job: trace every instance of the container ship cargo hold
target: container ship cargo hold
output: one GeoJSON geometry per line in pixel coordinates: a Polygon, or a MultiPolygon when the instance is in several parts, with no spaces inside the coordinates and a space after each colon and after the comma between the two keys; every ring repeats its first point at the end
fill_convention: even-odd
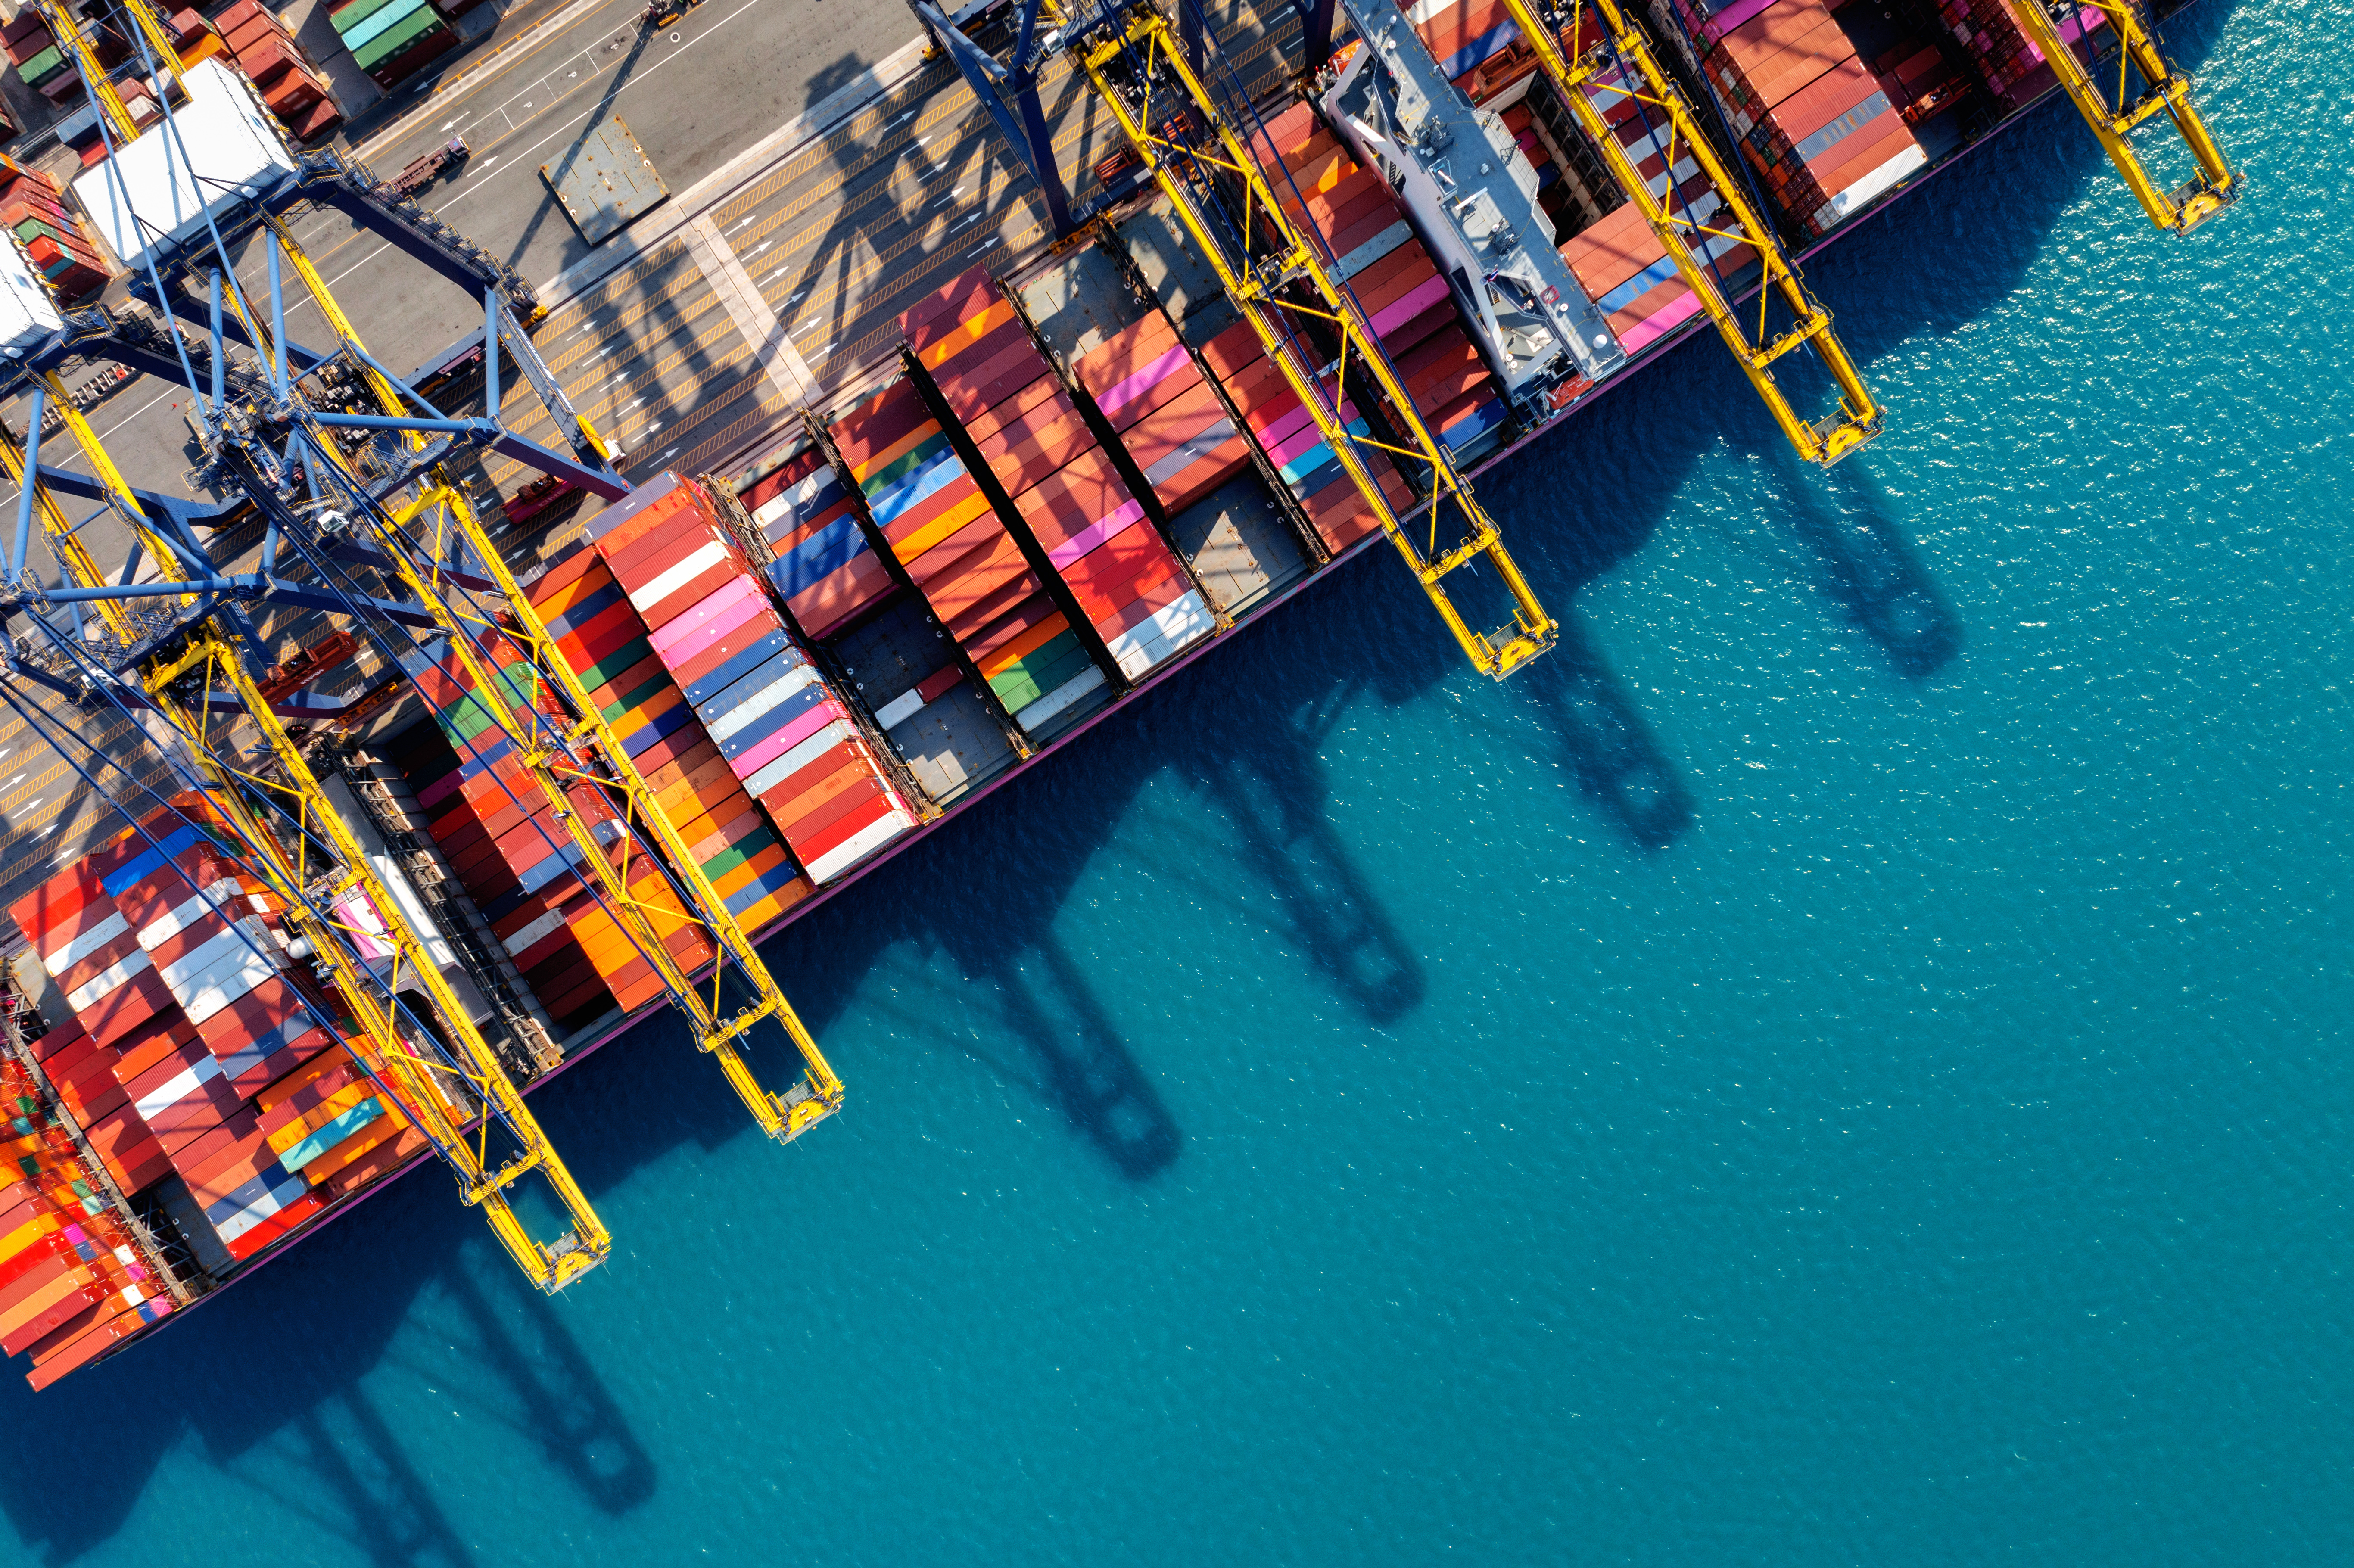
{"type": "MultiPolygon", "coordinates": [[[[128,1344],[277,1255],[495,1112],[494,1095],[472,1092],[449,1026],[478,1030],[517,1086],[542,1083],[730,960],[729,926],[764,939],[1386,534],[1434,493],[1421,433],[1476,475],[1715,317],[1712,304],[1775,288],[1777,258],[1830,241],[2054,89],[2053,73],[2003,1],[1649,0],[1639,18],[1709,128],[1716,157],[1697,160],[1586,6],[1579,36],[1534,48],[1509,0],[1385,0],[1347,9],[1357,33],[1301,90],[1230,109],[1274,205],[1352,303],[1347,323],[1320,314],[1297,267],[1255,303],[1226,285],[1201,219],[1240,185],[1131,154],[1083,231],[1039,252],[968,270],[898,314],[893,350],[745,445],[718,472],[664,471],[585,509],[579,535],[549,556],[511,560],[508,609],[449,625],[409,612],[398,704],[330,758],[318,789],[376,874],[335,888],[331,916],[355,961],[333,970],[245,820],[202,789],[126,802],[127,827],[9,908],[28,951],[5,1012],[12,1170],[0,1219],[0,1345],[39,1387],[128,1344]],[[448,1061],[394,1075],[364,1048],[375,987],[439,1012],[448,1061]],[[579,737],[588,761],[552,771],[537,726],[579,737]],[[1646,209],[1684,214],[1693,243],[1676,255],[1646,209]]],[[[285,699],[332,661],[322,652],[275,671],[262,694],[285,699]]],[[[2071,5],[2055,24],[2073,41],[2098,33],[2100,13],[2071,5]]]]}

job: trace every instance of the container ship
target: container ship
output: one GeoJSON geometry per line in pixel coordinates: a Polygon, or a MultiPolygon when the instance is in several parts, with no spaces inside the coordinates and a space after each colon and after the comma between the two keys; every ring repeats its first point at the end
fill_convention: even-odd
{"type": "MultiPolygon", "coordinates": [[[[485,1070],[539,1084],[735,960],[728,930],[767,938],[1442,497],[1449,469],[1475,476],[1690,334],[1781,284],[1782,258],[1829,243],[2066,84],[2037,40],[2097,50],[2109,12],[2069,4],[2023,22],[2007,1],[1653,0],[1637,19],[1693,119],[1673,120],[1599,7],[1576,7],[1556,40],[1531,37],[1516,0],[1388,0],[1350,11],[1356,35],[1300,87],[1251,105],[1167,93],[1085,228],[1035,254],[968,270],[900,315],[896,349],[710,473],[665,472],[598,503],[577,539],[551,556],[508,562],[507,608],[448,627],[412,613],[382,715],[339,745],[280,758],[323,820],[273,832],[218,789],[109,785],[129,825],[9,907],[25,944],[5,1006],[14,1171],[0,1202],[0,1346],[38,1387],[130,1346],[495,1118],[575,1197],[519,1107],[473,1086],[485,1070]],[[1249,150],[1264,199],[1313,256],[1256,299],[1204,218],[1250,203],[1202,133],[1214,116],[1249,150]],[[352,1044],[401,1000],[441,1021],[399,1054],[352,1044]],[[291,877],[280,848],[316,842],[355,870],[322,888],[291,877]],[[1346,288],[1349,322],[1318,317],[1309,283],[1346,288]],[[594,743],[564,752],[534,722],[594,743]]],[[[35,243],[84,269],[98,264],[65,196],[10,165],[35,243]]],[[[358,646],[347,634],[274,667],[243,698],[285,708],[358,646]]],[[[811,1046],[809,1083],[746,1100],[790,1135],[839,1094],[811,1046]]],[[[593,1260],[599,1234],[583,1200],[563,1241],[528,1255],[551,1288],[593,1260]]],[[[1153,13],[1105,13],[1098,90],[1139,91],[1120,69],[1153,13]]],[[[1877,412],[1848,397],[1832,419],[1785,421],[1800,450],[1868,439],[1877,412]]],[[[482,357],[493,414],[501,364],[494,304],[482,357]]],[[[698,1037],[725,1058],[735,1035],[716,1005],[698,1037]]],[[[29,326],[48,333],[33,269],[19,267],[29,326]]],[[[495,1212],[504,1171],[460,1172],[495,1212]]]]}

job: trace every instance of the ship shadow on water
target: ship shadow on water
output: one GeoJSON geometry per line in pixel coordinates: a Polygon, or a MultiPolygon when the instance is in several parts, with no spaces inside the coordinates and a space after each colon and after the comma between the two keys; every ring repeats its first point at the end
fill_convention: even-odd
{"type": "Polygon", "coordinates": [[[68,1563],[102,1544],[133,1517],[151,1476],[164,1461],[212,1466],[217,1490],[251,1492],[300,1527],[341,1542],[384,1568],[464,1568],[477,1561],[442,1508],[424,1461],[433,1438],[408,1412],[387,1412],[365,1378],[389,1364],[471,1425],[487,1420],[538,1451],[597,1514],[615,1518],[647,1501],[656,1489],[653,1464],[566,1324],[561,1303],[540,1297],[481,1234],[479,1219],[453,1201],[447,1183],[420,1176],[394,1184],[298,1250],[125,1355],[78,1372],[62,1387],[37,1394],[12,1376],[0,1388],[0,1502],[15,1532],[51,1563],[68,1563]],[[412,1318],[429,1322],[434,1366],[401,1367],[395,1337],[412,1318]]]}

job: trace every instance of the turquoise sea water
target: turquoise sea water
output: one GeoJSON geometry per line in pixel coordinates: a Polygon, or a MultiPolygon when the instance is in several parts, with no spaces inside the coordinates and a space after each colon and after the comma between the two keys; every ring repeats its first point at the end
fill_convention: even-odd
{"type": "Polygon", "coordinates": [[[852,1109],[790,1150],[768,1145],[673,1030],[647,1028],[552,1086],[539,1109],[620,1239],[611,1266],[555,1302],[530,1298],[440,1176],[421,1174],[136,1352],[39,1396],[0,1383],[0,1563],[482,1564],[777,1563],[2329,1563],[2354,1556],[2346,1311],[2349,806],[2349,589],[2342,579],[2353,339],[2341,8],[2308,1],[2202,7],[2169,29],[2253,192],[2190,242],[2150,231],[2065,105],[2052,105],[1810,269],[1891,411],[1887,437],[1829,477],[1797,471],[1712,343],[1693,343],[1482,487],[1566,633],[1561,652],[1500,688],[1464,669],[1392,560],[1371,557],[799,927],[771,954],[852,1088],[852,1109]]]}

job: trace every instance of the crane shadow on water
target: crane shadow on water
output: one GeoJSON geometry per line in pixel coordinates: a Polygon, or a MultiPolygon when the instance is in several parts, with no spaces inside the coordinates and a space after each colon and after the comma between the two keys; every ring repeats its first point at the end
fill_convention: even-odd
{"type": "Polygon", "coordinates": [[[389,1568],[463,1568],[476,1561],[419,1457],[433,1440],[389,1412],[366,1376],[386,1363],[433,1385],[439,1399],[531,1445],[598,1516],[620,1517],[652,1498],[658,1478],[651,1458],[571,1332],[561,1305],[534,1292],[440,1181],[401,1181],[367,1200],[365,1218],[345,1220],[164,1331],[169,1336],[78,1373],[62,1388],[37,1394],[13,1377],[0,1390],[0,1505],[16,1534],[48,1563],[66,1563],[98,1547],[131,1519],[154,1472],[181,1450],[218,1473],[208,1490],[249,1490],[298,1524],[389,1568]],[[429,1322],[432,1367],[401,1367],[397,1334],[414,1317],[429,1322]]]}

